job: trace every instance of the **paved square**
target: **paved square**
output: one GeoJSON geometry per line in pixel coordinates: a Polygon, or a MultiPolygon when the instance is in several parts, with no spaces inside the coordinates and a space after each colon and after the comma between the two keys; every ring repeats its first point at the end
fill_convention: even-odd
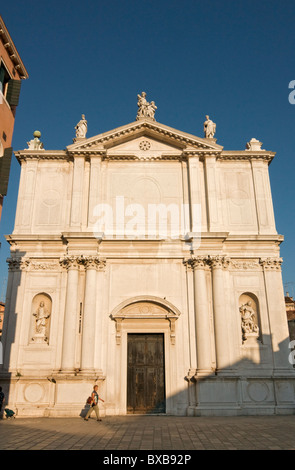
{"type": "Polygon", "coordinates": [[[94,417],[87,422],[80,418],[19,418],[8,420],[4,419],[0,421],[0,450],[95,450],[106,451],[151,450],[183,451],[194,450],[295,450],[295,415],[289,416],[222,417],[182,417],[160,416],[129,416],[107,417],[98,423],[94,417]]]}

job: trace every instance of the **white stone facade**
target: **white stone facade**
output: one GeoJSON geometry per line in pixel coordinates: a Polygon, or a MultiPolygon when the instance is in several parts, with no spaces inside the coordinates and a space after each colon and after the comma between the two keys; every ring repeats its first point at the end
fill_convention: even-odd
{"type": "Polygon", "coordinates": [[[289,338],[283,291],[279,247],[283,237],[276,232],[268,170],[275,153],[261,149],[261,143],[252,138],[244,151],[226,151],[212,138],[200,138],[165,126],[146,116],[142,116],[134,122],[91,138],[78,136],[64,151],[29,149],[15,153],[22,167],[14,232],[6,238],[11,245],[4,331],[3,335],[4,359],[0,379],[12,408],[21,416],[77,416],[82,410],[95,382],[105,402],[101,409],[101,415],[126,414],[128,397],[128,339],[131,334],[161,334],[163,338],[164,412],[175,415],[213,415],[294,413],[294,370],[289,361],[289,338]],[[161,222],[151,216],[150,207],[163,210],[161,222]]]}

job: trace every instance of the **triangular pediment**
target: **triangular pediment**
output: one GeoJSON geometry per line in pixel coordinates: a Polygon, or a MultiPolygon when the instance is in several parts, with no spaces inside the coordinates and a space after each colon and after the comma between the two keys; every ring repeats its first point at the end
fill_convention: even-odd
{"type": "Polygon", "coordinates": [[[125,125],[104,133],[88,138],[77,139],[73,144],[67,147],[68,152],[89,153],[99,151],[109,154],[121,154],[146,152],[146,150],[152,150],[157,153],[168,154],[180,154],[184,151],[194,150],[207,151],[220,151],[224,148],[216,144],[215,139],[209,139],[201,138],[185,132],[174,129],[170,127],[148,119],[142,119],[126,125],[125,125]]]}

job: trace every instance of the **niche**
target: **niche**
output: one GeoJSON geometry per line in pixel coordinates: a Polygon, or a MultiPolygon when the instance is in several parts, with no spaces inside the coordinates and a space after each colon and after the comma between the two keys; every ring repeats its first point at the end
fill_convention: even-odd
{"type": "Polygon", "coordinates": [[[49,343],[50,324],[52,304],[52,299],[47,293],[41,293],[36,295],[33,299],[32,303],[31,322],[31,334],[30,343],[45,344],[49,343]]]}
{"type": "Polygon", "coordinates": [[[243,293],[239,299],[239,308],[241,323],[241,328],[242,342],[246,343],[256,342],[257,340],[261,340],[260,326],[259,303],[257,298],[254,294],[250,293],[243,293]]]}

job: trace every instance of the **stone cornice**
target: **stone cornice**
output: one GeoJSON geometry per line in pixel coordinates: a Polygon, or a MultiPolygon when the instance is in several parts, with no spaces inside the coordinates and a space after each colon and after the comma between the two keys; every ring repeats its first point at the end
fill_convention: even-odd
{"type": "Polygon", "coordinates": [[[16,69],[21,79],[27,79],[29,75],[22,61],[13,41],[11,37],[1,16],[0,17],[0,36],[5,48],[7,51],[9,55],[12,62],[13,62],[16,69]]]}
{"type": "Polygon", "coordinates": [[[131,136],[148,135],[162,140],[166,140],[174,144],[181,149],[185,149],[190,144],[193,148],[204,149],[222,150],[222,147],[211,141],[177,130],[165,125],[147,119],[143,119],[117,128],[113,130],[106,132],[71,145],[67,147],[67,151],[86,150],[90,150],[98,146],[107,149],[122,141],[129,140],[131,136]]]}
{"type": "Polygon", "coordinates": [[[88,138],[81,138],[71,145],[67,146],[65,150],[33,150],[27,149],[15,152],[15,154],[19,162],[35,159],[40,160],[59,160],[72,161],[77,157],[83,157],[88,161],[93,157],[101,158],[101,160],[144,161],[154,161],[177,160],[181,161],[196,157],[203,161],[207,158],[214,157],[218,161],[260,161],[269,164],[275,156],[274,152],[264,150],[248,149],[240,151],[224,150],[222,146],[216,144],[215,139],[211,139],[201,138],[175,129],[170,127],[148,119],[142,119],[126,125],[125,125],[104,133],[88,138]],[[117,146],[143,136],[160,141],[162,143],[168,145],[172,149],[161,152],[148,151],[144,155],[143,152],[127,151],[117,151],[117,146]]]}
{"type": "Polygon", "coordinates": [[[70,156],[66,151],[58,150],[36,150],[24,149],[26,150],[18,151],[14,152],[15,155],[19,163],[35,160],[37,161],[42,160],[47,160],[49,161],[56,160],[63,161],[61,160],[68,161],[70,160],[70,156]]]}
{"type": "Polygon", "coordinates": [[[65,161],[67,162],[74,161],[75,157],[85,157],[85,161],[89,161],[91,157],[95,157],[110,161],[166,161],[173,160],[186,161],[190,158],[197,157],[203,162],[207,157],[215,157],[217,161],[261,161],[270,164],[276,153],[263,151],[265,152],[233,151],[227,152],[219,150],[206,148],[190,149],[184,149],[180,152],[178,151],[164,152],[161,154],[154,154],[150,152],[145,155],[139,155],[134,152],[127,152],[123,154],[112,153],[112,149],[107,149],[83,148],[73,150],[31,150],[27,149],[14,152],[19,163],[36,160],[51,161],[65,161]]]}
{"type": "Polygon", "coordinates": [[[246,161],[257,160],[264,161],[269,164],[271,162],[275,155],[275,153],[264,150],[258,151],[253,151],[246,150],[242,151],[221,151],[217,157],[218,160],[237,161],[235,160],[242,161],[246,161]]]}

